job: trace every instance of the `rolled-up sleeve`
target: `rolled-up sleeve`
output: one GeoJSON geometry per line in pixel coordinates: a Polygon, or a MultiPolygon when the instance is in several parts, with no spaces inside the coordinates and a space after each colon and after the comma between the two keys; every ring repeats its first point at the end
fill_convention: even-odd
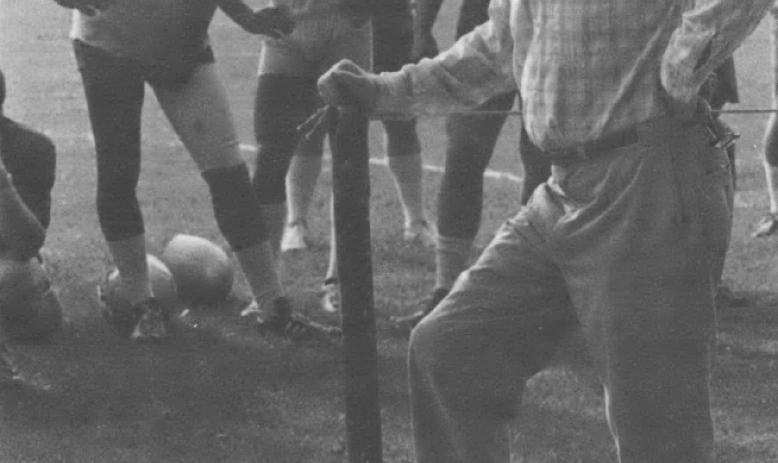
{"type": "Polygon", "coordinates": [[[671,96],[680,101],[691,101],[709,74],[726,60],[756,28],[776,0],[712,0],[687,11],[683,14],[681,24],[672,36],[663,58],[661,73],[662,84],[671,96]]]}
{"type": "Polygon", "coordinates": [[[514,37],[511,30],[511,18],[515,13],[511,0],[493,0],[489,8],[490,20],[461,38],[448,50],[431,59],[425,59],[416,64],[407,65],[397,72],[380,74],[379,98],[376,107],[377,111],[418,112],[446,111],[473,107],[494,95],[516,89],[514,43],[514,37]]]}

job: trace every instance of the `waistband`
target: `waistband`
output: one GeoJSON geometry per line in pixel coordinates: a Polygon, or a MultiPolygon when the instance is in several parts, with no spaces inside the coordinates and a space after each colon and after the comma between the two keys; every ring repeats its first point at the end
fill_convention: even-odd
{"type": "Polygon", "coordinates": [[[620,150],[640,143],[651,145],[667,139],[670,134],[698,129],[711,135],[712,146],[716,140],[706,128],[705,115],[696,115],[691,119],[684,121],[668,116],[647,120],[634,126],[577,146],[544,152],[544,156],[553,164],[566,165],[591,161],[616,154],[620,150]]]}

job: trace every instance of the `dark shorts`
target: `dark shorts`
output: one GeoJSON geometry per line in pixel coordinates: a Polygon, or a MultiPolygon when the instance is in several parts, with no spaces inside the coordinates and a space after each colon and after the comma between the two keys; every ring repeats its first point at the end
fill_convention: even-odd
{"type": "Polygon", "coordinates": [[[207,46],[197,51],[187,55],[183,55],[168,63],[149,63],[134,59],[118,56],[78,40],[74,40],[74,48],[77,65],[81,71],[91,63],[97,61],[104,64],[113,63],[131,68],[145,81],[154,87],[172,90],[179,88],[188,82],[194,70],[201,65],[215,62],[215,57],[211,47],[207,46]]]}
{"type": "Polygon", "coordinates": [[[490,1],[488,0],[463,0],[461,6],[456,31],[456,39],[468,33],[481,24],[488,21],[488,8],[490,1]]]}
{"type": "Polygon", "coordinates": [[[373,66],[374,72],[391,72],[399,70],[402,66],[409,63],[413,44],[413,19],[408,0],[393,0],[391,4],[384,5],[377,8],[373,21],[373,66]]]}

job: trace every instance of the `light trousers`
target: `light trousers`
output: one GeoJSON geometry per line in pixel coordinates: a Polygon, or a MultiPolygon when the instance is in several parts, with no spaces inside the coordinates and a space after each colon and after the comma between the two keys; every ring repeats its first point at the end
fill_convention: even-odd
{"type": "Polygon", "coordinates": [[[605,389],[607,417],[621,463],[713,463],[713,429],[710,410],[710,369],[715,340],[714,292],[721,275],[731,227],[732,189],[726,153],[713,147],[702,124],[685,124],[667,117],[638,125],[639,142],[594,158],[553,165],[551,178],[536,189],[527,206],[503,225],[474,266],[460,276],[448,297],[412,331],[408,361],[416,461],[420,463],[507,463],[510,459],[508,425],[517,414],[527,380],[547,366],[562,338],[572,330],[581,330],[605,389]]]}

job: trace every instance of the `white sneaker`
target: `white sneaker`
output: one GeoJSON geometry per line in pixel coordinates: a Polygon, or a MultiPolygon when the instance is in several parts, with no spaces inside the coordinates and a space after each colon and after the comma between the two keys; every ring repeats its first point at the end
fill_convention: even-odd
{"type": "Polygon", "coordinates": [[[285,226],[281,242],[280,248],[282,252],[285,252],[299,250],[304,250],[308,248],[307,239],[307,235],[308,233],[306,225],[302,223],[297,223],[285,226]]]}
{"type": "Polygon", "coordinates": [[[429,248],[434,248],[436,241],[437,231],[433,225],[426,221],[417,221],[405,227],[403,237],[405,241],[418,243],[429,248]]]}
{"type": "Polygon", "coordinates": [[[252,299],[252,301],[241,311],[240,316],[243,317],[250,317],[259,318],[261,314],[261,311],[257,302],[256,299],[252,299]]]}
{"type": "Polygon", "coordinates": [[[327,279],[321,288],[321,293],[320,297],[322,310],[331,313],[336,313],[340,311],[340,302],[339,285],[336,279],[327,279]]]}

